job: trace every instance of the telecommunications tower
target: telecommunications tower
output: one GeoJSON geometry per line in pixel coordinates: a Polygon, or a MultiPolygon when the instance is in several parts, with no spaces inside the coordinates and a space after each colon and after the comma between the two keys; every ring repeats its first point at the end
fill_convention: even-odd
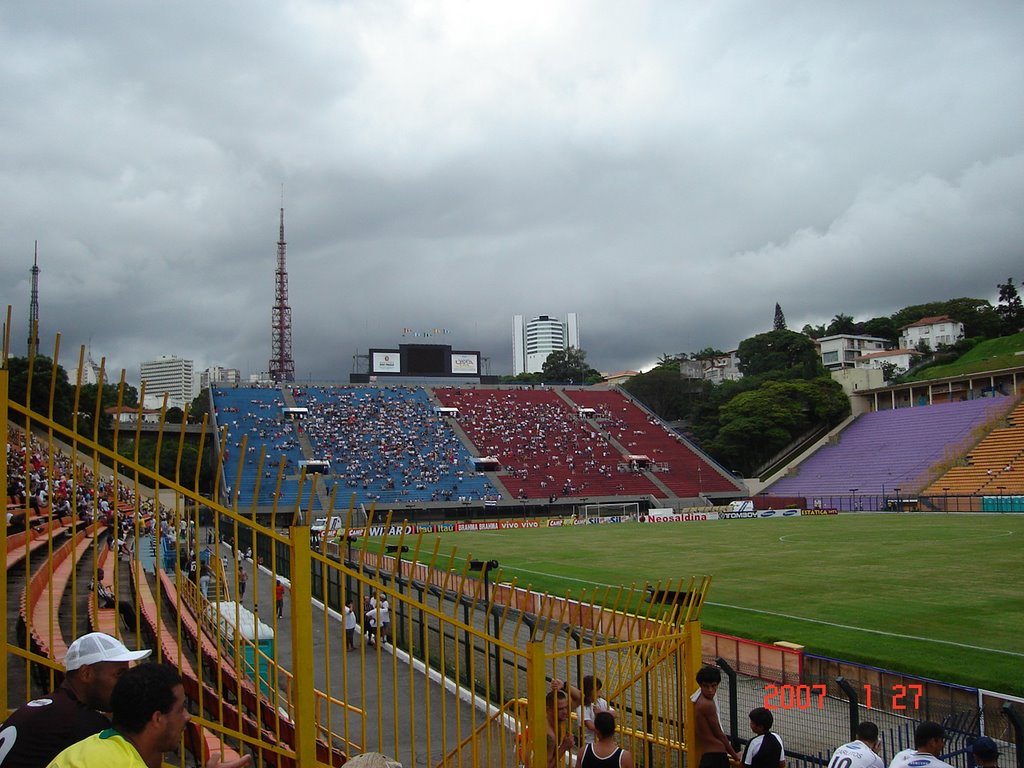
{"type": "Polygon", "coordinates": [[[270,379],[275,382],[290,382],[295,380],[295,367],[292,355],[292,334],[291,311],[288,301],[288,278],[286,266],[286,244],[284,234],[284,206],[280,210],[280,225],[279,240],[277,244],[277,264],[275,276],[275,302],[272,312],[272,354],[268,368],[270,379]]]}
{"type": "Polygon", "coordinates": [[[38,266],[38,241],[35,241],[34,263],[31,269],[31,292],[29,325],[28,348],[27,355],[30,359],[38,354],[39,307],[38,300],[38,281],[40,270],[38,266]]]}

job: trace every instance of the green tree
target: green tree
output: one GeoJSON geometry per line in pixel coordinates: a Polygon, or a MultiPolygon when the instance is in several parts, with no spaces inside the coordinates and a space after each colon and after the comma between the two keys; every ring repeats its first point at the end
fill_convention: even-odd
{"type": "Polygon", "coordinates": [[[194,398],[189,407],[188,414],[188,423],[201,423],[204,416],[210,414],[210,389],[208,388],[203,390],[194,398]]]}
{"type": "Polygon", "coordinates": [[[164,417],[166,424],[182,424],[185,420],[185,415],[183,409],[175,406],[167,409],[164,417]]]}
{"type": "Polygon", "coordinates": [[[760,334],[742,341],[738,346],[739,370],[745,376],[758,376],[764,378],[782,379],[797,378],[813,378],[823,374],[823,368],[814,341],[803,334],[787,330],[778,330],[760,334]]]}
{"type": "Polygon", "coordinates": [[[803,334],[813,339],[818,339],[826,335],[826,326],[823,324],[817,326],[813,326],[809,324],[805,324],[801,330],[803,334]]]}
{"type": "Polygon", "coordinates": [[[542,370],[545,381],[549,382],[588,383],[595,383],[601,381],[601,374],[586,363],[586,352],[580,348],[570,347],[561,351],[552,352],[544,362],[542,370]]]}
{"type": "Polygon", "coordinates": [[[716,358],[724,356],[725,353],[719,349],[710,346],[702,349],[692,355],[692,359],[703,361],[712,360],[716,358]]]}
{"type": "Polygon", "coordinates": [[[1007,278],[1006,282],[998,285],[999,293],[999,303],[996,311],[1000,319],[1002,335],[1011,335],[1024,329],[1024,307],[1012,278],[1007,278]]]}
{"type": "Polygon", "coordinates": [[[877,317],[865,321],[861,326],[861,330],[863,334],[873,336],[877,338],[882,338],[894,345],[898,343],[899,335],[899,331],[896,326],[891,317],[877,317]]]}
{"type": "Polygon", "coordinates": [[[728,466],[740,469],[745,474],[751,474],[762,464],[818,423],[834,424],[849,414],[849,402],[840,385],[826,376],[810,380],[771,381],[755,389],[739,394],[720,408],[720,428],[716,437],[709,447],[714,455],[728,466]]]}
{"type": "Polygon", "coordinates": [[[73,406],[73,389],[69,382],[65,369],[58,364],[53,378],[54,366],[52,358],[37,355],[33,357],[31,366],[27,357],[12,357],[8,359],[9,382],[9,398],[16,403],[27,405],[34,411],[43,415],[49,415],[52,395],[53,421],[70,428],[73,406]],[[29,376],[31,372],[31,398],[28,397],[29,376]]]}
{"type": "Polygon", "coordinates": [[[899,374],[899,369],[895,362],[888,361],[880,363],[884,381],[888,383],[893,383],[899,374]]]}
{"type": "Polygon", "coordinates": [[[776,331],[787,329],[785,317],[780,304],[777,302],[775,306],[775,311],[774,315],[773,328],[776,331]]]}
{"type": "Polygon", "coordinates": [[[683,380],[677,366],[658,366],[645,373],[632,377],[622,385],[624,389],[643,403],[662,419],[672,421],[684,418],[688,413],[695,397],[699,397],[703,389],[703,382],[696,392],[691,382],[683,380]]]}
{"type": "Polygon", "coordinates": [[[96,384],[83,384],[78,390],[78,433],[89,438],[94,434],[93,419],[98,409],[100,418],[98,431],[100,443],[110,446],[109,438],[113,423],[111,416],[106,413],[107,409],[121,405],[129,408],[138,406],[138,394],[135,386],[116,384],[105,384],[101,387],[96,384]]]}
{"type": "Polygon", "coordinates": [[[828,326],[826,331],[826,335],[854,334],[856,330],[853,316],[839,313],[832,320],[828,326]]]}

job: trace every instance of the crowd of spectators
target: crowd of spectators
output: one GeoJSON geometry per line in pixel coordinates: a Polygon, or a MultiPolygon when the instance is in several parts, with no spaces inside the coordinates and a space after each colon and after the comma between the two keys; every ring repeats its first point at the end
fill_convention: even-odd
{"type": "Polygon", "coordinates": [[[302,428],[310,440],[316,459],[331,462],[332,472],[346,495],[355,492],[360,502],[446,502],[471,501],[497,497],[498,493],[488,480],[473,469],[470,454],[444,416],[440,415],[423,389],[417,387],[308,387],[295,398],[296,405],[309,409],[302,419],[302,428]]]}

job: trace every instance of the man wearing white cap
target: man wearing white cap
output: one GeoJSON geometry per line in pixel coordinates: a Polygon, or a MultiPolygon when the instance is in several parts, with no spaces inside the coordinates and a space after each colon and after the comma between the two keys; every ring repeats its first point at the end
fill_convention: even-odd
{"type": "Polygon", "coordinates": [[[116,683],[132,662],[149,657],[151,650],[130,651],[119,639],[103,633],[88,633],[71,644],[64,659],[66,674],[63,683],[48,696],[30,701],[12,713],[0,727],[0,768],[36,768],[47,765],[59,752],[74,743],[110,727],[110,721],[103,713],[111,710],[111,695],[116,683]]]}

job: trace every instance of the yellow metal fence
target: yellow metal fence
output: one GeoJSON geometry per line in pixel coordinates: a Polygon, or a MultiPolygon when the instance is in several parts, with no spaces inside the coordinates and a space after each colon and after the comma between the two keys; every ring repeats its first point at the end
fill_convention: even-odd
{"type": "MultiPolygon", "coordinates": [[[[580,687],[584,675],[598,676],[616,712],[621,741],[642,765],[682,765],[692,738],[689,695],[700,659],[699,613],[710,582],[706,578],[655,586],[655,592],[689,595],[673,604],[650,603],[645,616],[621,610],[643,602],[626,587],[579,601],[527,592],[494,576],[493,586],[455,567],[436,539],[421,534],[371,538],[371,525],[353,526],[351,512],[340,536],[312,540],[295,507],[264,514],[238,507],[238,496],[221,504],[220,471],[214,487],[201,494],[199,464],[189,478],[181,475],[187,440],[184,427],[161,420],[155,456],[176,456],[173,466],[157,458],[151,467],[140,461],[141,432],[129,426],[102,427],[101,391],[74,384],[70,420],[58,418],[59,369],[30,359],[23,391],[45,394],[30,406],[7,397],[11,374],[6,342],[0,389],[9,456],[0,481],[46,482],[47,505],[37,510],[29,498],[8,498],[9,524],[0,549],[7,559],[2,607],[6,614],[0,683],[9,710],[57,685],[66,644],[88,630],[116,633],[130,646],[154,648],[154,657],[181,670],[198,729],[180,746],[185,762],[201,751],[200,741],[216,741],[269,765],[340,764],[363,751],[380,751],[408,765],[483,766],[546,765],[547,717],[543,701],[554,678],[580,687]],[[346,607],[349,600],[357,622],[352,650],[346,632],[346,607]],[[377,617],[386,599],[390,621],[374,628],[366,613],[377,617]],[[106,608],[96,583],[111,588],[115,606],[106,608]],[[276,589],[286,591],[279,616],[276,589]]],[[[226,443],[200,437],[197,451],[222,462],[226,443]]],[[[576,717],[567,724],[582,741],[576,717]]],[[[276,466],[278,487],[285,468],[276,466]]]]}

